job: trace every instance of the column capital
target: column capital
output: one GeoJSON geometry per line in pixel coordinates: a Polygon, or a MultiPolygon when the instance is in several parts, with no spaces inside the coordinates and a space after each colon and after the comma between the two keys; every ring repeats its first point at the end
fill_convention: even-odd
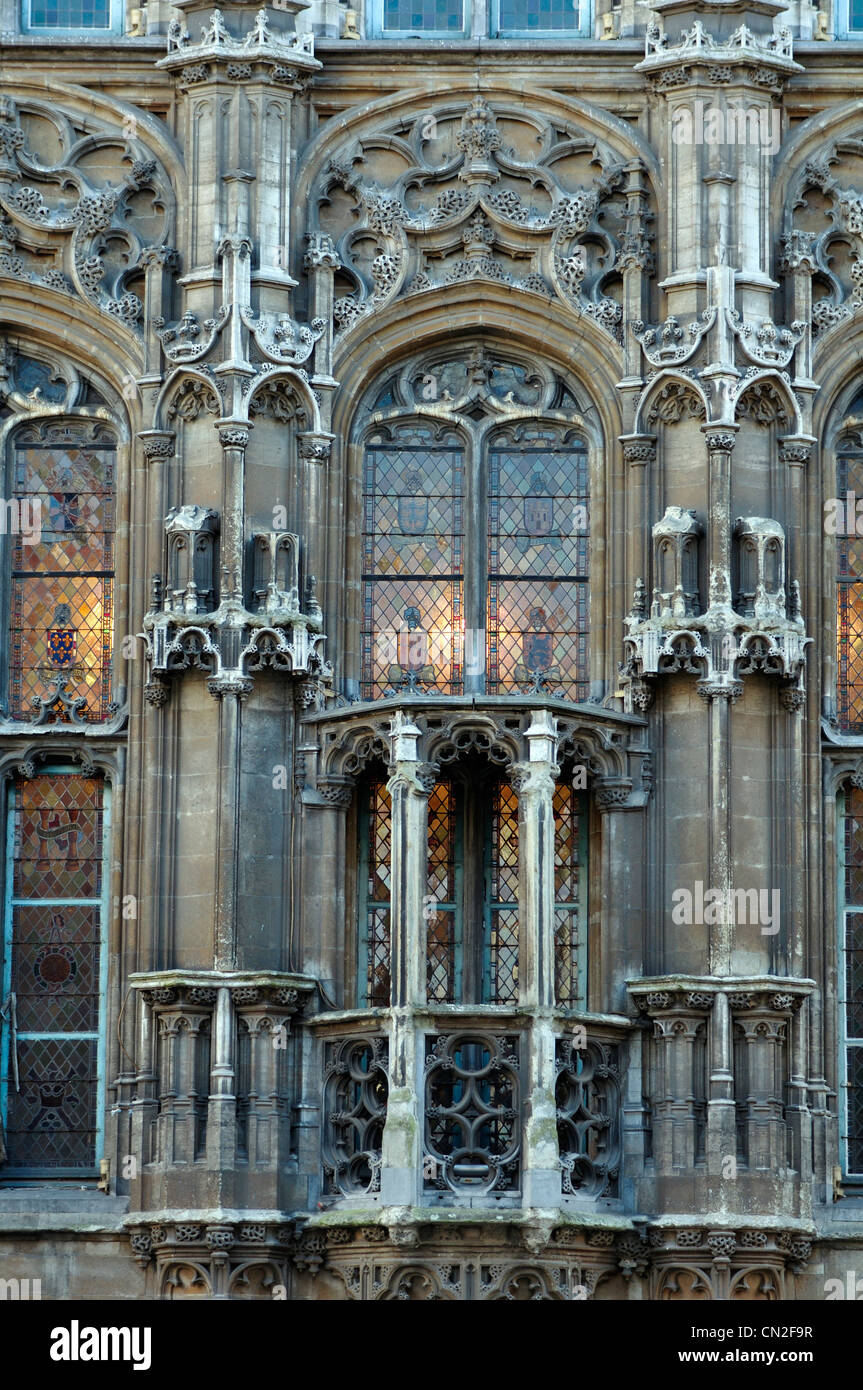
{"type": "Polygon", "coordinates": [[[397,710],[390,723],[390,734],[393,764],[405,762],[419,762],[418,744],[422,731],[414,722],[410,715],[401,710],[397,710]]]}
{"type": "Polygon", "coordinates": [[[524,762],[512,764],[506,774],[521,802],[525,797],[546,794],[549,799],[553,796],[559,767],[554,763],[543,761],[541,762],[524,762]]]}
{"type": "Polygon", "coordinates": [[[652,434],[634,434],[618,436],[623,448],[624,463],[630,467],[639,468],[654,464],[656,460],[656,436],[652,434]]]}
{"type": "Polygon", "coordinates": [[[558,739],[558,722],[548,709],[536,709],[531,711],[531,723],[525,732],[529,750],[529,760],[531,764],[543,763],[554,764],[558,739]]]}
{"type": "Polygon", "coordinates": [[[737,426],[724,426],[720,429],[709,426],[701,426],[705,435],[709,452],[714,453],[729,453],[733,451],[736,440],[737,426]]]}
{"type": "Polygon", "coordinates": [[[438,776],[437,770],[432,764],[408,761],[397,764],[386,784],[391,796],[398,790],[404,790],[427,799],[436,784],[438,776]]]}

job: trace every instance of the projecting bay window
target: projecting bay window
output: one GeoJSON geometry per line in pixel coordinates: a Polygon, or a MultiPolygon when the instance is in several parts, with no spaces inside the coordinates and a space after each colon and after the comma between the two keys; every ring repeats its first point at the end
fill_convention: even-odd
{"type": "Polygon", "coordinates": [[[499,777],[472,770],[437,783],[429,799],[428,893],[425,900],[427,927],[427,995],[430,1003],[516,1003],[518,983],[518,812],[516,792],[499,777]]]}
{"type": "MultiPolygon", "coordinates": [[[[515,1005],[519,1002],[520,894],[519,795],[499,769],[477,757],[457,761],[432,787],[428,800],[428,835],[423,902],[427,1000],[430,1005],[477,1004],[515,1005]]],[[[390,800],[383,777],[373,776],[359,785],[358,1002],[361,1007],[384,1006],[390,1003],[391,917],[391,883],[398,869],[393,864],[390,800]]],[[[585,1007],[587,896],[587,811],[585,794],[560,781],[554,791],[554,994],[559,1006],[572,1009],[585,1007]]]]}

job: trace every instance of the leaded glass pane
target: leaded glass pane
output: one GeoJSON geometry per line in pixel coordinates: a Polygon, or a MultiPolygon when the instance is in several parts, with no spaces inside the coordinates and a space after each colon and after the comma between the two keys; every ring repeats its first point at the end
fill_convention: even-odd
{"type": "Polygon", "coordinates": [[[16,899],[46,898],[55,899],[98,898],[101,893],[102,857],[102,826],[101,780],[72,776],[46,776],[20,780],[16,785],[13,864],[13,892],[16,899]]]}
{"type": "Polygon", "coordinates": [[[518,993],[518,796],[510,785],[501,781],[495,787],[492,800],[491,849],[487,1002],[498,1004],[516,1002],[518,993]]]}
{"type": "Polygon", "coordinates": [[[460,694],[462,677],[463,456],[459,449],[392,448],[368,448],[364,472],[362,690],[364,699],[378,699],[389,690],[430,689],[443,694],[460,694]]]}
{"type": "Polygon", "coordinates": [[[846,930],[845,951],[845,986],[846,1036],[850,1039],[863,1039],[863,914],[848,912],[845,921],[846,930]]]}
{"type": "Polygon", "coordinates": [[[487,616],[487,691],[494,694],[530,688],[536,683],[576,701],[588,698],[589,584],[589,503],[586,453],[582,450],[549,448],[491,449],[489,461],[488,611],[487,616]]]}
{"type": "Polygon", "coordinates": [[[10,1086],[6,1123],[7,1167],[32,1169],[91,1168],[95,1165],[95,1152],[98,1100],[97,1042],[91,1039],[59,1038],[23,1038],[18,1036],[19,1091],[10,1086]]]}
{"type": "MultiPolygon", "coordinates": [[[[10,704],[13,717],[26,720],[32,716],[34,696],[46,699],[61,689],[65,697],[83,698],[90,723],[106,719],[111,701],[111,666],[113,627],[113,567],[115,450],[112,445],[84,446],[79,432],[69,429],[67,438],[44,445],[28,443],[15,450],[15,497],[23,510],[38,506],[42,533],[36,544],[29,543],[38,528],[29,535],[19,527],[12,550],[10,646],[10,704]]],[[[67,723],[69,714],[58,700],[53,707],[53,718],[67,723]]]]}
{"type": "Polygon", "coordinates": [[[368,1006],[388,1006],[390,1001],[390,958],[391,828],[390,797],[384,781],[374,780],[366,785],[363,821],[363,835],[365,843],[365,863],[362,870],[363,879],[360,932],[361,950],[360,970],[368,1006]]]}
{"type": "Polygon", "coordinates": [[[558,1004],[572,1009],[584,1003],[580,978],[580,966],[584,947],[582,922],[583,918],[586,866],[581,860],[584,839],[582,821],[585,812],[581,795],[562,782],[557,784],[553,800],[555,835],[555,951],[556,997],[558,1004]]]}
{"type": "Polygon", "coordinates": [[[383,31],[444,31],[456,34],[464,30],[463,0],[383,0],[383,31]]]}
{"type": "Polygon", "coordinates": [[[579,0],[499,0],[499,28],[501,32],[514,31],[534,32],[579,30],[580,26],[579,0]]]}
{"type": "Polygon", "coordinates": [[[848,1101],[847,1105],[848,1123],[847,1148],[847,1172],[856,1175],[863,1175],[863,1044],[848,1048],[848,1101]]]}
{"type": "Polygon", "coordinates": [[[429,1002],[457,1003],[459,991],[457,981],[457,923],[461,915],[456,899],[456,811],[454,789],[450,781],[437,782],[430,795],[428,811],[427,962],[427,989],[429,1002]]]}
{"type": "Polygon", "coordinates": [[[844,825],[843,860],[845,873],[844,892],[846,907],[857,906],[863,907],[863,791],[849,786],[846,792],[844,825]]]}
{"type": "Polygon", "coordinates": [[[92,1170],[96,1165],[99,1110],[99,1038],[101,999],[102,937],[103,781],[74,775],[56,774],[17,779],[13,787],[10,877],[11,907],[6,945],[5,991],[16,995],[16,1037],[13,1043],[8,1026],[3,1038],[8,1166],[33,1171],[92,1170]],[[9,1052],[16,1045],[19,1083],[16,1090],[9,1052]]]}
{"type": "Polygon", "coordinates": [[[30,29],[109,29],[111,24],[110,0],[30,0],[29,15],[25,12],[25,21],[30,29]]]}

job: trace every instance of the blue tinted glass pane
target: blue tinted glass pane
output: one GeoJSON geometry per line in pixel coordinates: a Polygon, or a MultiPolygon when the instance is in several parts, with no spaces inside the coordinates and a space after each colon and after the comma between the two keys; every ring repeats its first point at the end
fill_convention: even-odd
{"type": "Polygon", "coordinates": [[[81,29],[110,29],[110,0],[32,0],[28,24],[30,29],[45,28],[81,29]]]}
{"type": "MultiPolygon", "coordinates": [[[[579,0],[500,0],[499,25],[501,31],[543,31],[578,30],[580,26],[579,0]]],[[[851,4],[858,3],[863,7],[863,0],[851,0],[851,4]]]]}
{"type": "Polygon", "coordinates": [[[383,12],[383,27],[385,31],[412,30],[446,30],[460,32],[464,29],[463,12],[463,0],[385,0],[383,12]]]}
{"type": "Polygon", "coordinates": [[[849,15],[848,24],[849,30],[858,31],[863,30],[863,0],[849,0],[849,15]]]}

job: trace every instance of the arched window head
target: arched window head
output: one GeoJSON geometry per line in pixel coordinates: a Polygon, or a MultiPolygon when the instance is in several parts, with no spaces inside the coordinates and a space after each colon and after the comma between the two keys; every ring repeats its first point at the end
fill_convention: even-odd
{"type": "Polygon", "coordinates": [[[578,702],[589,696],[589,564],[590,508],[588,454],[585,433],[571,422],[581,411],[569,387],[549,369],[502,358],[476,346],[441,361],[427,354],[388,380],[370,399],[373,421],[364,434],[361,696],[369,701],[404,691],[446,695],[546,692],[578,702]]]}
{"type": "Polygon", "coordinates": [[[9,715],[14,719],[43,723],[99,723],[110,717],[112,700],[111,679],[113,636],[116,439],[103,424],[74,419],[41,421],[23,426],[12,435],[10,469],[12,487],[7,505],[7,567],[10,620],[7,682],[9,715]]]}

